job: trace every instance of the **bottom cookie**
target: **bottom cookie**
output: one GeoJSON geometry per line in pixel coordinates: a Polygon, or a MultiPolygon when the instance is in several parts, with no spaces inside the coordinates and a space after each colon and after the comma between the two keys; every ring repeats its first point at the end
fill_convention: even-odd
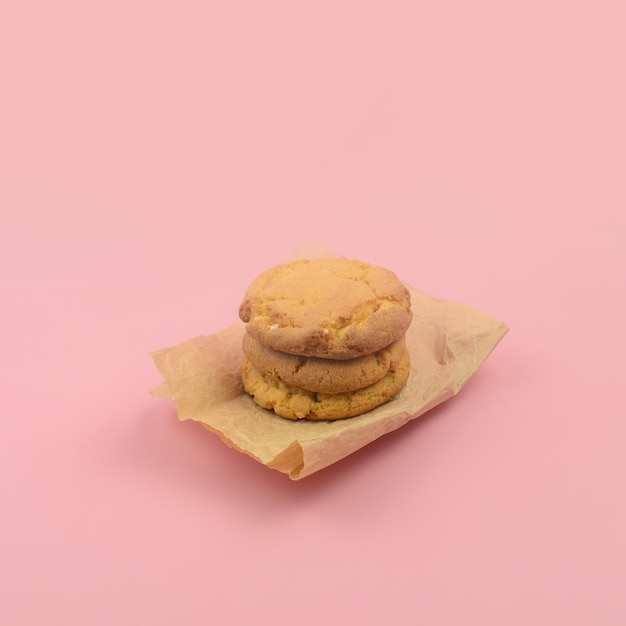
{"type": "Polygon", "coordinates": [[[244,358],[242,369],[242,379],[245,391],[252,396],[256,404],[266,409],[273,409],[277,415],[289,419],[334,420],[356,416],[378,407],[396,396],[404,386],[408,378],[410,369],[409,351],[405,349],[402,358],[383,378],[371,385],[355,391],[338,393],[317,393],[286,384],[276,378],[262,374],[248,359],[244,358]]]}

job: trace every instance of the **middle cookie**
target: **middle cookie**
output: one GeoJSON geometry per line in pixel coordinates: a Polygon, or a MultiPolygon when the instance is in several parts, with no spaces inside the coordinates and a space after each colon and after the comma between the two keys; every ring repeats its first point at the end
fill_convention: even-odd
{"type": "Polygon", "coordinates": [[[390,345],[372,354],[343,360],[298,356],[278,351],[266,346],[247,333],[244,333],[243,344],[243,353],[260,372],[281,380],[286,384],[296,386],[313,392],[328,393],[340,393],[352,391],[372,385],[381,379],[400,362],[405,348],[405,336],[390,345]]]}

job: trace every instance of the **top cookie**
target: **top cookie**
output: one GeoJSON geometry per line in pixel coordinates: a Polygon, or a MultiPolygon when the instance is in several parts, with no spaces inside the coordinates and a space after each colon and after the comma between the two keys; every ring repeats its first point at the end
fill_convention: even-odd
{"type": "Polygon", "coordinates": [[[399,279],[389,270],[358,261],[345,259],[318,259],[297,261],[276,266],[257,277],[249,286],[239,310],[241,320],[248,323],[247,329],[251,336],[271,348],[292,354],[335,359],[346,359],[376,352],[402,337],[410,324],[412,317],[409,292],[399,279]]]}

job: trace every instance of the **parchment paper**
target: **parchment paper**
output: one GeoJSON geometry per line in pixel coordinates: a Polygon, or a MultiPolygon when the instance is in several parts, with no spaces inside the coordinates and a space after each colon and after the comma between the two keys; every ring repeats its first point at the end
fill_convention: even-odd
{"type": "MultiPolygon", "coordinates": [[[[151,355],[165,381],[151,393],[173,400],[180,420],[193,419],[219,435],[226,444],[249,455],[269,467],[287,474],[296,481],[332,464],[385,434],[401,427],[457,393],[477,370],[508,330],[505,324],[474,308],[454,302],[437,300],[407,285],[410,291],[414,317],[406,336],[411,358],[411,372],[404,390],[389,403],[360,416],[336,421],[287,420],[255,405],[251,397],[243,391],[239,374],[242,357],[241,344],[246,325],[239,321],[218,334],[196,337],[176,346],[155,351],[151,355]]],[[[341,256],[322,245],[312,242],[299,247],[289,260],[341,256]]]]}

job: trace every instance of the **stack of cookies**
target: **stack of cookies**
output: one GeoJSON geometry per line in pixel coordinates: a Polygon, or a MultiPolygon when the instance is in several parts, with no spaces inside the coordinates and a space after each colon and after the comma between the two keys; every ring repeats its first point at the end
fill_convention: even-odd
{"type": "Polygon", "coordinates": [[[248,289],[239,310],[239,317],[247,324],[243,344],[242,381],[245,389],[259,406],[273,410],[277,415],[291,419],[334,420],[355,416],[368,411],[392,399],[404,386],[409,375],[410,361],[404,338],[412,318],[409,291],[390,270],[354,260],[342,259],[299,260],[277,266],[256,277],[248,289]]]}

